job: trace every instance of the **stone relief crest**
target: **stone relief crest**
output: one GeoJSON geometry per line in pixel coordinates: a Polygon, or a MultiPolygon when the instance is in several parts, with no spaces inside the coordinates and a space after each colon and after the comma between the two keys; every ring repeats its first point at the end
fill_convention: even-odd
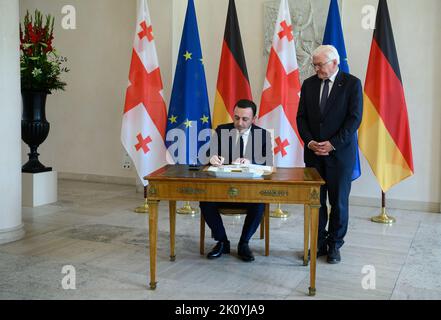
{"type": "MultiPolygon", "coordinates": [[[[329,6],[329,1],[317,0],[288,0],[296,45],[297,59],[300,71],[300,78],[301,82],[315,73],[311,65],[311,53],[322,43],[329,6]]],[[[266,61],[268,59],[269,54],[273,39],[275,25],[277,18],[280,1],[269,1],[264,3],[264,55],[266,61]]],[[[339,0],[339,6],[341,9],[341,0],[339,0]]]]}

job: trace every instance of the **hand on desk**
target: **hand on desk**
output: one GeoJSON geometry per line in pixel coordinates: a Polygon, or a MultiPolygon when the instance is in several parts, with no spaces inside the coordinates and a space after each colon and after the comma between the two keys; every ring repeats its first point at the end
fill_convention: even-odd
{"type": "Polygon", "coordinates": [[[220,166],[224,164],[225,158],[221,156],[215,155],[210,158],[210,164],[217,167],[218,166],[220,166]]]}
{"type": "MultiPolygon", "coordinates": [[[[225,158],[221,156],[215,155],[210,158],[210,164],[217,167],[223,165],[225,161],[225,158]]],[[[250,160],[249,160],[245,158],[238,158],[231,164],[249,164],[251,163],[250,160]]]]}
{"type": "Polygon", "coordinates": [[[245,158],[240,158],[236,159],[234,162],[233,160],[233,164],[246,164],[244,165],[250,164],[250,160],[249,160],[245,158]]]}

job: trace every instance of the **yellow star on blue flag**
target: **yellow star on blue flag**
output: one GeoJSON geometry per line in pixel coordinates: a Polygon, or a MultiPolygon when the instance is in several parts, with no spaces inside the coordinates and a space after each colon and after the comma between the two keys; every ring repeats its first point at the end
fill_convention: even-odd
{"type": "Polygon", "coordinates": [[[192,127],[192,121],[191,121],[187,119],[184,123],[185,127],[187,128],[192,127]]]}
{"type": "Polygon", "coordinates": [[[171,124],[176,123],[177,123],[177,117],[172,115],[169,119],[171,124]]]}
{"type": "Polygon", "coordinates": [[[203,122],[201,123],[208,123],[209,121],[209,117],[208,117],[204,114],[202,118],[199,119],[203,122]]]}
{"type": "Polygon", "coordinates": [[[186,61],[192,59],[192,53],[191,53],[187,51],[186,52],[183,56],[184,56],[186,61]]]}

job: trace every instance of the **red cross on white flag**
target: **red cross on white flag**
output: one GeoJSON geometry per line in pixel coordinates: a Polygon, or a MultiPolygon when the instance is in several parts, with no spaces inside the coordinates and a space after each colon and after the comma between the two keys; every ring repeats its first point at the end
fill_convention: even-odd
{"type": "Polygon", "coordinates": [[[166,106],[162,94],[163,88],[150,18],[146,0],[138,0],[138,8],[136,29],[129,75],[129,84],[126,93],[121,135],[122,144],[131,158],[136,168],[138,174],[145,187],[148,183],[142,177],[160,168],[166,164],[166,150],[164,142],[167,117],[166,106]]]}
{"type": "Polygon", "coordinates": [[[299,135],[296,122],[296,118],[301,88],[299,77],[299,71],[296,54],[295,42],[288,4],[287,0],[281,0],[272,46],[270,52],[266,76],[260,104],[258,125],[273,132],[274,146],[274,162],[277,167],[304,167],[303,154],[303,143],[299,135]]]}

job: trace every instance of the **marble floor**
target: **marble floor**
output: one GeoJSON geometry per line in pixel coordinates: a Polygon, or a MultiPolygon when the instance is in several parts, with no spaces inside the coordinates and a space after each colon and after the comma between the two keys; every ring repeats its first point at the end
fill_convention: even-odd
{"type": "MultiPolygon", "coordinates": [[[[257,259],[251,263],[244,263],[236,257],[236,248],[244,217],[223,217],[232,245],[232,254],[213,261],[199,255],[199,216],[177,215],[176,242],[177,261],[169,262],[168,217],[168,205],[161,202],[158,231],[157,290],[148,290],[148,216],[134,213],[133,208],[142,203],[142,195],[135,193],[134,187],[118,185],[59,180],[59,202],[36,208],[22,208],[26,234],[22,240],[0,246],[0,299],[138,299],[227,300],[360,299],[441,299],[441,214],[394,210],[389,210],[389,214],[397,218],[397,223],[391,226],[372,223],[369,218],[377,213],[378,209],[354,206],[350,207],[350,223],[345,245],[342,249],[342,263],[332,266],[320,257],[317,266],[317,296],[307,297],[309,282],[309,267],[302,266],[303,228],[303,212],[301,206],[282,206],[290,211],[290,217],[284,220],[271,218],[270,256],[264,257],[264,241],[258,238],[258,231],[250,244],[257,259]]],[[[207,227],[206,252],[214,245],[207,227]]]]}

